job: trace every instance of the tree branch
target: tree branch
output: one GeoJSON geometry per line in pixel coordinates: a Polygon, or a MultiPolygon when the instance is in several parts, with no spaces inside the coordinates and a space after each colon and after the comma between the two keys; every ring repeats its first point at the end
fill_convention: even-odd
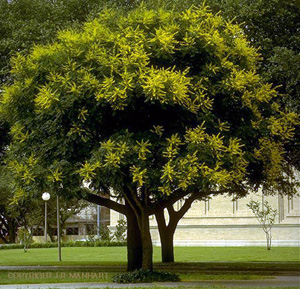
{"type": "Polygon", "coordinates": [[[158,228],[159,232],[164,231],[165,231],[167,227],[166,225],[164,213],[164,210],[157,210],[155,214],[156,222],[157,220],[158,228]]]}
{"type": "MultiPolygon", "coordinates": [[[[199,198],[198,194],[193,194],[187,199],[186,199],[182,207],[176,212],[175,211],[174,217],[175,215],[176,226],[179,221],[185,214],[190,208],[193,202],[198,198],[199,198]]],[[[171,217],[170,220],[171,222],[171,217]]],[[[168,209],[169,211],[169,208],[168,209]]]]}
{"type": "Polygon", "coordinates": [[[118,203],[109,199],[87,192],[85,192],[85,193],[81,195],[82,199],[83,199],[89,202],[99,205],[104,206],[108,208],[116,211],[125,215],[129,214],[128,213],[128,210],[126,206],[118,203]]]}
{"type": "Polygon", "coordinates": [[[130,186],[125,186],[123,190],[124,190],[124,196],[128,202],[131,206],[136,215],[137,219],[140,216],[139,211],[138,213],[137,208],[138,208],[141,214],[144,209],[145,211],[145,207],[142,206],[141,202],[138,197],[135,193],[130,186]],[[135,203],[136,205],[136,206],[134,205],[135,203]]]}
{"type": "Polygon", "coordinates": [[[133,199],[141,211],[144,209],[141,203],[141,202],[133,190],[129,187],[129,191],[133,199]]]}
{"type": "Polygon", "coordinates": [[[155,202],[148,211],[149,215],[155,214],[158,211],[167,207],[168,206],[172,205],[178,201],[179,200],[188,195],[189,193],[185,191],[179,191],[176,193],[172,194],[164,199],[158,202],[155,202]]]}
{"type": "Polygon", "coordinates": [[[215,191],[210,191],[190,192],[179,190],[170,195],[158,202],[155,202],[151,207],[149,211],[149,216],[155,214],[157,210],[158,211],[172,205],[181,199],[185,197],[190,194],[195,195],[195,196],[194,200],[198,198],[205,197],[211,194],[220,194],[227,193],[230,191],[226,189],[223,190],[215,191]]]}

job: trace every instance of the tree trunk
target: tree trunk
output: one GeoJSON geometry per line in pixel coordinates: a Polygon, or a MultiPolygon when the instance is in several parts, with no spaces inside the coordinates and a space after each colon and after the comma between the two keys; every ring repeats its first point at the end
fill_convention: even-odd
{"type": "Polygon", "coordinates": [[[160,238],[161,244],[161,254],[162,262],[167,263],[175,262],[174,261],[174,244],[173,246],[174,231],[170,230],[169,226],[166,226],[166,224],[164,214],[164,209],[157,211],[155,215],[157,221],[160,238]]]}
{"type": "Polygon", "coordinates": [[[15,220],[10,220],[8,224],[8,233],[9,243],[16,243],[17,229],[17,225],[15,220]]]}
{"type": "Polygon", "coordinates": [[[161,246],[162,262],[167,263],[175,262],[174,261],[174,246],[173,242],[174,236],[174,232],[170,232],[170,230],[165,230],[164,232],[160,233],[161,242],[161,246]]]}
{"type": "Polygon", "coordinates": [[[149,217],[147,212],[141,212],[140,223],[141,234],[142,242],[142,251],[143,255],[142,262],[142,269],[147,270],[153,270],[153,249],[150,231],[150,226],[149,217]]]}
{"type": "Polygon", "coordinates": [[[178,211],[174,211],[173,204],[170,204],[167,208],[169,216],[169,222],[167,226],[166,223],[164,213],[164,209],[160,209],[155,212],[157,222],[159,231],[161,243],[161,248],[162,262],[169,263],[174,261],[174,245],[173,243],[175,231],[179,221],[185,214],[189,209],[194,200],[198,197],[195,194],[186,199],[182,207],[178,211]]]}
{"type": "Polygon", "coordinates": [[[270,232],[266,232],[267,246],[267,250],[271,250],[271,236],[270,232]]]}
{"type": "Polygon", "coordinates": [[[8,228],[9,226],[9,243],[16,243],[16,237],[17,225],[15,220],[10,220],[9,224],[8,228]]]}
{"type": "Polygon", "coordinates": [[[137,221],[136,216],[133,214],[129,214],[127,217],[127,271],[133,271],[142,267],[142,243],[140,230],[137,221]]]}

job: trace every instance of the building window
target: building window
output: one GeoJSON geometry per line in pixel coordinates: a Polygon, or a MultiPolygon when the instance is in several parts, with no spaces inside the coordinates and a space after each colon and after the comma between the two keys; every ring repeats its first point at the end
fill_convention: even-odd
{"type": "Polygon", "coordinates": [[[238,199],[233,198],[235,199],[232,200],[233,206],[233,214],[237,213],[235,212],[238,211],[238,199]]]}
{"type": "Polygon", "coordinates": [[[78,227],[67,227],[66,231],[66,235],[78,235],[79,233],[78,227]]]}
{"type": "Polygon", "coordinates": [[[283,221],[285,217],[284,199],[282,195],[279,192],[278,194],[278,217],[279,223],[283,221]]]}
{"type": "Polygon", "coordinates": [[[289,196],[288,199],[288,213],[290,213],[293,209],[293,196],[289,196]]]}
{"type": "Polygon", "coordinates": [[[205,208],[205,216],[210,210],[210,198],[206,198],[205,200],[205,204],[203,205],[205,205],[204,210],[205,208]]]}

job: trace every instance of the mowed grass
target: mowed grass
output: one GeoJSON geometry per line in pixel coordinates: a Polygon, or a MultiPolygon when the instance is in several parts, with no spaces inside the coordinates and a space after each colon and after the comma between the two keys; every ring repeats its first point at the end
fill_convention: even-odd
{"type": "Polygon", "coordinates": [[[238,262],[273,262],[300,261],[300,247],[274,247],[269,251],[264,247],[175,247],[175,256],[176,262],[217,262],[221,261],[225,262],[229,262],[233,261],[238,262]]]}
{"type": "MultiPolygon", "coordinates": [[[[59,265],[63,266],[90,265],[126,265],[126,247],[62,247],[62,262],[58,262],[58,257],[57,248],[30,249],[26,253],[20,249],[16,249],[0,250],[0,266],[25,265],[59,265]]],[[[300,262],[300,248],[294,247],[273,247],[269,252],[263,247],[175,247],[175,261],[178,262],[264,262],[300,262]]],[[[160,247],[154,247],[154,262],[159,263],[161,260],[160,247]]]]}

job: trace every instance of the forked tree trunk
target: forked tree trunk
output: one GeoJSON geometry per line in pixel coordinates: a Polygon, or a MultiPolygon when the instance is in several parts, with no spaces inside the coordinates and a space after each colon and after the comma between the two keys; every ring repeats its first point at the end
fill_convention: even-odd
{"type": "Polygon", "coordinates": [[[167,263],[174,262],[174,237],[175,231],[180,220],[190,208],[193,202],[198,196],[197,194],[193,194],[187,199],[186,199],[182,207],[178,211],[174,211],[173,204],[170,204],[167,208],[169,216],[169,222],[167,226],[164,214],[164,209],[156,210],[155,215],[157,222],[160,236],[161,244],[161,248],[162,262],[167,263]]]}
{"type": "Polygon", "coordinates": [[[174,235],[174,231],[170,230],[170,227],[166,225],[164,214],[164,210],[160,210],[155,214],[158,226],[159,233],[161,242],[161,252],[162,262],[167,263],[175,262],[174,261],[174,247],[173,243],[174,235]]]}
{"type": "Polygon", "coordinates": [[[127,269],[129,272],[142,267],[142,244],[141,233],[138,224],[136,215],[126,200],[125,205],[119,204],[119,203],[104,197],[90,193],[83,192],[82,198],[92,203],[103,206],[116,211],[123,214],[127,216],[127,261],[128,261],[127,269]]]}
{"type": "Polygon", "coordinates": [[[143,258],[142,249],[142,243],[141,234],[137,221],[136,216],[133,214],[129,214],[127,217],[127,271],[133,271],[142,267],[142,256],[143,258]]]}

